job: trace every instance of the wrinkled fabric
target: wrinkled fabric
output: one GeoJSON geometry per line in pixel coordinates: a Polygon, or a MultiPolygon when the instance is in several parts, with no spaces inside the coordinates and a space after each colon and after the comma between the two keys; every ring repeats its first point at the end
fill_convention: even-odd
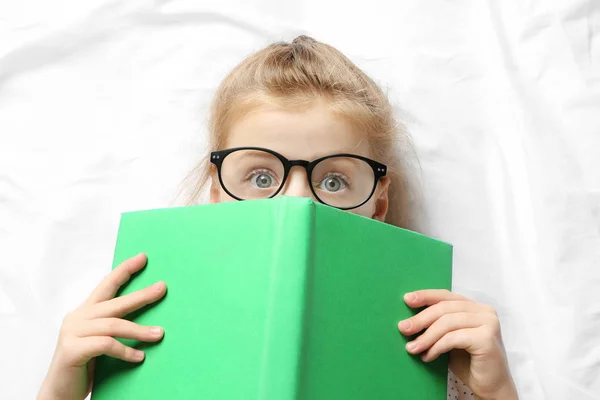
{"type": "Polygon", "coordinates": [[[0,1],[0,399],[33,399],[49,364],[63,315],[80,303],[109,271],[121,211],[170,206],[185,175],[196,163],[205,146],[207,110],[216,85],[239,60],[268,43],[306,33],[339,48],[382,85],[395,105],[398,116],[411,132],[419,158],[425,206],[424,232],[455,245],[454,290],[497,307],[512,371],[523,399],[600,399],[600,304],[596,295],[600,285],[600,4],[599,0],[415,1],[372,0],[368,3],[304,0],[295,2],[223,0],[185,1],[0,1]]]}

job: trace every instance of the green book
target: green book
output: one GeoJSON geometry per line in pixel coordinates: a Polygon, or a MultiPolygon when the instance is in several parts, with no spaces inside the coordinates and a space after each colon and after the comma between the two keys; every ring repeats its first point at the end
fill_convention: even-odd
{"type": "Polygon", "coordinates": [[[425,363],[405,351],[406,339],[397,329],[397,322],[416,313],[403,303],[403,293],[420,289],[451,288],[452,246],[435,239],[320,204],[305,198],[278,197],[271,199],[133,212],[122,215],[114,258],[114,266],[140,252],[148,254],[148,265],[123,288],[120,295],[141,289],[162,279],[167,283],[167,294],[163,300],[127,317],[140,324],[164,326],[165,334],[162,342],[151,344],[121,340],[146,352],[146,359],[139,365],[104,356],[97,360],[92,400],[161,399],[351,400],[360,399],[446,399],[448,357],[444,356],[431,363],[425,363]]]}

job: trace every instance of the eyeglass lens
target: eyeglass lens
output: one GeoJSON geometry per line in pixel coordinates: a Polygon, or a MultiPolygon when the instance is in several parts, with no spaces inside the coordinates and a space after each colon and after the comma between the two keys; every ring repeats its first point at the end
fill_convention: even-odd
{"type": "MultiPolygon", "coordinates": [[[[312,189],[317,198],[324,203],[336,207],[345,208],[357,206],[365,201],[370,196],[374,186],[374,173],[372,167],[366,162],[357,158],[341,156],[336,156],[331,158],[327,158],[315,165],[310,178],[312,189]]],[[[221,167],[221,177],[223,185],[230,193],[239,198],[247,200],[268,198],[274,195],[284,183],[285,169],[284,165],[280,159],[271,153],[260,150],[243,149],[231,153],[224,158],[221,167]]]]}

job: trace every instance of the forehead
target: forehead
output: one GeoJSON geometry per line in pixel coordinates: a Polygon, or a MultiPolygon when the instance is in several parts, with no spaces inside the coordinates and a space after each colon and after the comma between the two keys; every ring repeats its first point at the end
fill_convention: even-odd
{"type": "Polygon", "coordinates": [[[290,159],[305,159],[309,160],[334,153],[350,153],[370,157],[370,148],[366,135],[355,128],[347,121],[331,112],[325,104],[315,103],[309,107],[298,109],[286,109],[276,106],[260,107],[246,114],[231,125],[225,144],[225,148],[249,146],[264,147],[280,153],[290,159]]]}

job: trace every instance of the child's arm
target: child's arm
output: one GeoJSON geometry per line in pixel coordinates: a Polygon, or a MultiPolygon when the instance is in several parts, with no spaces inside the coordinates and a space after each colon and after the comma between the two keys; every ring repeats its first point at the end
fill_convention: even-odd
{"type": "Polygon", "coordinates": [[[146,265],[146,256],[141,254],[122,263],[106,277],[83,304],[64,319],[55,352],[49,370],[38,395],[37,400],[82,400],[90,393],[94,370],[94,357],[104,354],[127,361],[136,362],[143,360],[144,354],[117,341],[114,337],[132,339],[148,342],[159,341],[163,334],[162,328],[153,328],[142,326],[120,318],[162,298],[166,292],[165,284],[160,282],[144,289],[118,298],[114,298],[119,288],[129,280],[131,276],[146,265]]]}
{"type": "Polygon", "coordinates": [[[508,366],[507,359],[501,336],[500,323],[496,311],[490,306],[478,303],[458,294],[445,290],[423,290],[405,295],[405,302],[412,308],[428,307],[416,315],[399,323],[399,330],[406,335],[413,335],[425,330],[420,336],[406,345],[409,353],[420,354],[424,362],[434,361],[442,353],[450,352],[450,369],[464,384],[468,386],[478,399],[487,400],[497,399],[510,400],[519,398],[508,366]]]}

